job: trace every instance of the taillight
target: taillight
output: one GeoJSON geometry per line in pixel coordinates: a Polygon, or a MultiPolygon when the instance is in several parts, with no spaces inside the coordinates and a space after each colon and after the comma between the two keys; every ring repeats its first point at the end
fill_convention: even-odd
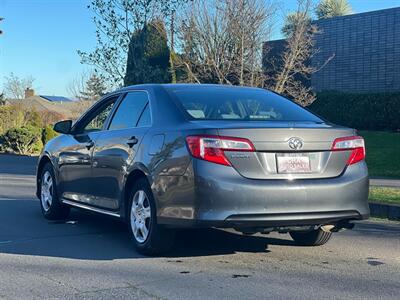
{"type": "Polygon", "coordinates": [[[224,165],[229,166],[231,165],[229,161],[225,156],[224,151],[245,151],[247,152],[255,150],[253,144],[248,140],[243,138],[227,137],[207,135],[199,135],[197,136],[190,136],[186,137],[186,142],[190,152],[193,157],[215,163],[224,165]]]}
{"type": "Polygon", "coordinates": [[[364,140],[362,137],[358,136],[350,136],[348,137],[343,137],[335,139],[331,150],[333,151],[337,151],[352,150],[351,154],[347,162],[347,165],[351,165],[356,163],[365,159],[366,154],[364,140]]]}

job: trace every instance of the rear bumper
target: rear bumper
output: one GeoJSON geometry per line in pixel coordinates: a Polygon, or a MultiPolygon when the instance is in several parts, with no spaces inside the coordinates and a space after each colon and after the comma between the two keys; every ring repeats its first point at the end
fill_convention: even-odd
{"type": "Polygon", "coordinates": [[[340,177],[325,179],[279,180],[259,180],[247,179],[238,174],[233,168],[214,164],[199,160],[194,160],[193,166],[188,169],[187,174],[179,179],[175,179],[175,184],[168,187],[164,194],[156,197],[158,204],[158,223],[181,227],[270,227],[281,226],[335,224],[342,221],[365,219],[369,217],[368,196],[369,181],[366,163],[362,162],[348,167],[340,177]]]}

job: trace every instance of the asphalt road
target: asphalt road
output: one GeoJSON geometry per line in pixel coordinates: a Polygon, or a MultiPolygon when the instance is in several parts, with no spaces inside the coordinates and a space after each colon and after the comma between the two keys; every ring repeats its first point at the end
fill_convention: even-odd
{"type": "Polygon", "coordinates": [[[232,232],[217,230],[183,232],[179,234],[176,247],[168,256],[153,258],[143,257],[133,250],[124,225],[114,219],[74,210],[68,222],[51,222],[42,218],[38,201],[34,197],[34,159],[0,155],[0,299],[58,298],[67,299],[226,299],[308,299],[312,298],[375,299],[398,299],[400,292],[400,223],[371,221],[359,223],[354,230],[337,233],[327,245],[314,248],[294,246],[288,235],[245,236],[232,232]]]}

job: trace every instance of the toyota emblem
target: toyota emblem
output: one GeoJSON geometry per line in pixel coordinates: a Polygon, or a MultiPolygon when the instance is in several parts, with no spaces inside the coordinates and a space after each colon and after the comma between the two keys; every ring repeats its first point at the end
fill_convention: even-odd
{"type": "Polygon", "coordinates": [[[289,139],[288,142],[289,147],[294,150],[298,150],[302,148],[303,144],[302,140],[301,139],[296,137],[293,137],[289,139]]]}

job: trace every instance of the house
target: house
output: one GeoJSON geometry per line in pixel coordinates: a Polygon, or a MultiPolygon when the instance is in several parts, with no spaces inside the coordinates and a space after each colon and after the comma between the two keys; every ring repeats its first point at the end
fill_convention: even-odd
{"type": "Polygon", "coordinates": [[[36,95],[34,90],[28,87],[25,91],[25,99],[7,99],[5,104],[14,105],[20,105],[30,110],[32,110],[42,114],[49,114],[53,113],[61,116],[64,118],[68,118],[74,119],[78,117],[88,106],[90,106],[91,102],[86,103],[65,97],[60,96],[56,96],[36,95]]]}

